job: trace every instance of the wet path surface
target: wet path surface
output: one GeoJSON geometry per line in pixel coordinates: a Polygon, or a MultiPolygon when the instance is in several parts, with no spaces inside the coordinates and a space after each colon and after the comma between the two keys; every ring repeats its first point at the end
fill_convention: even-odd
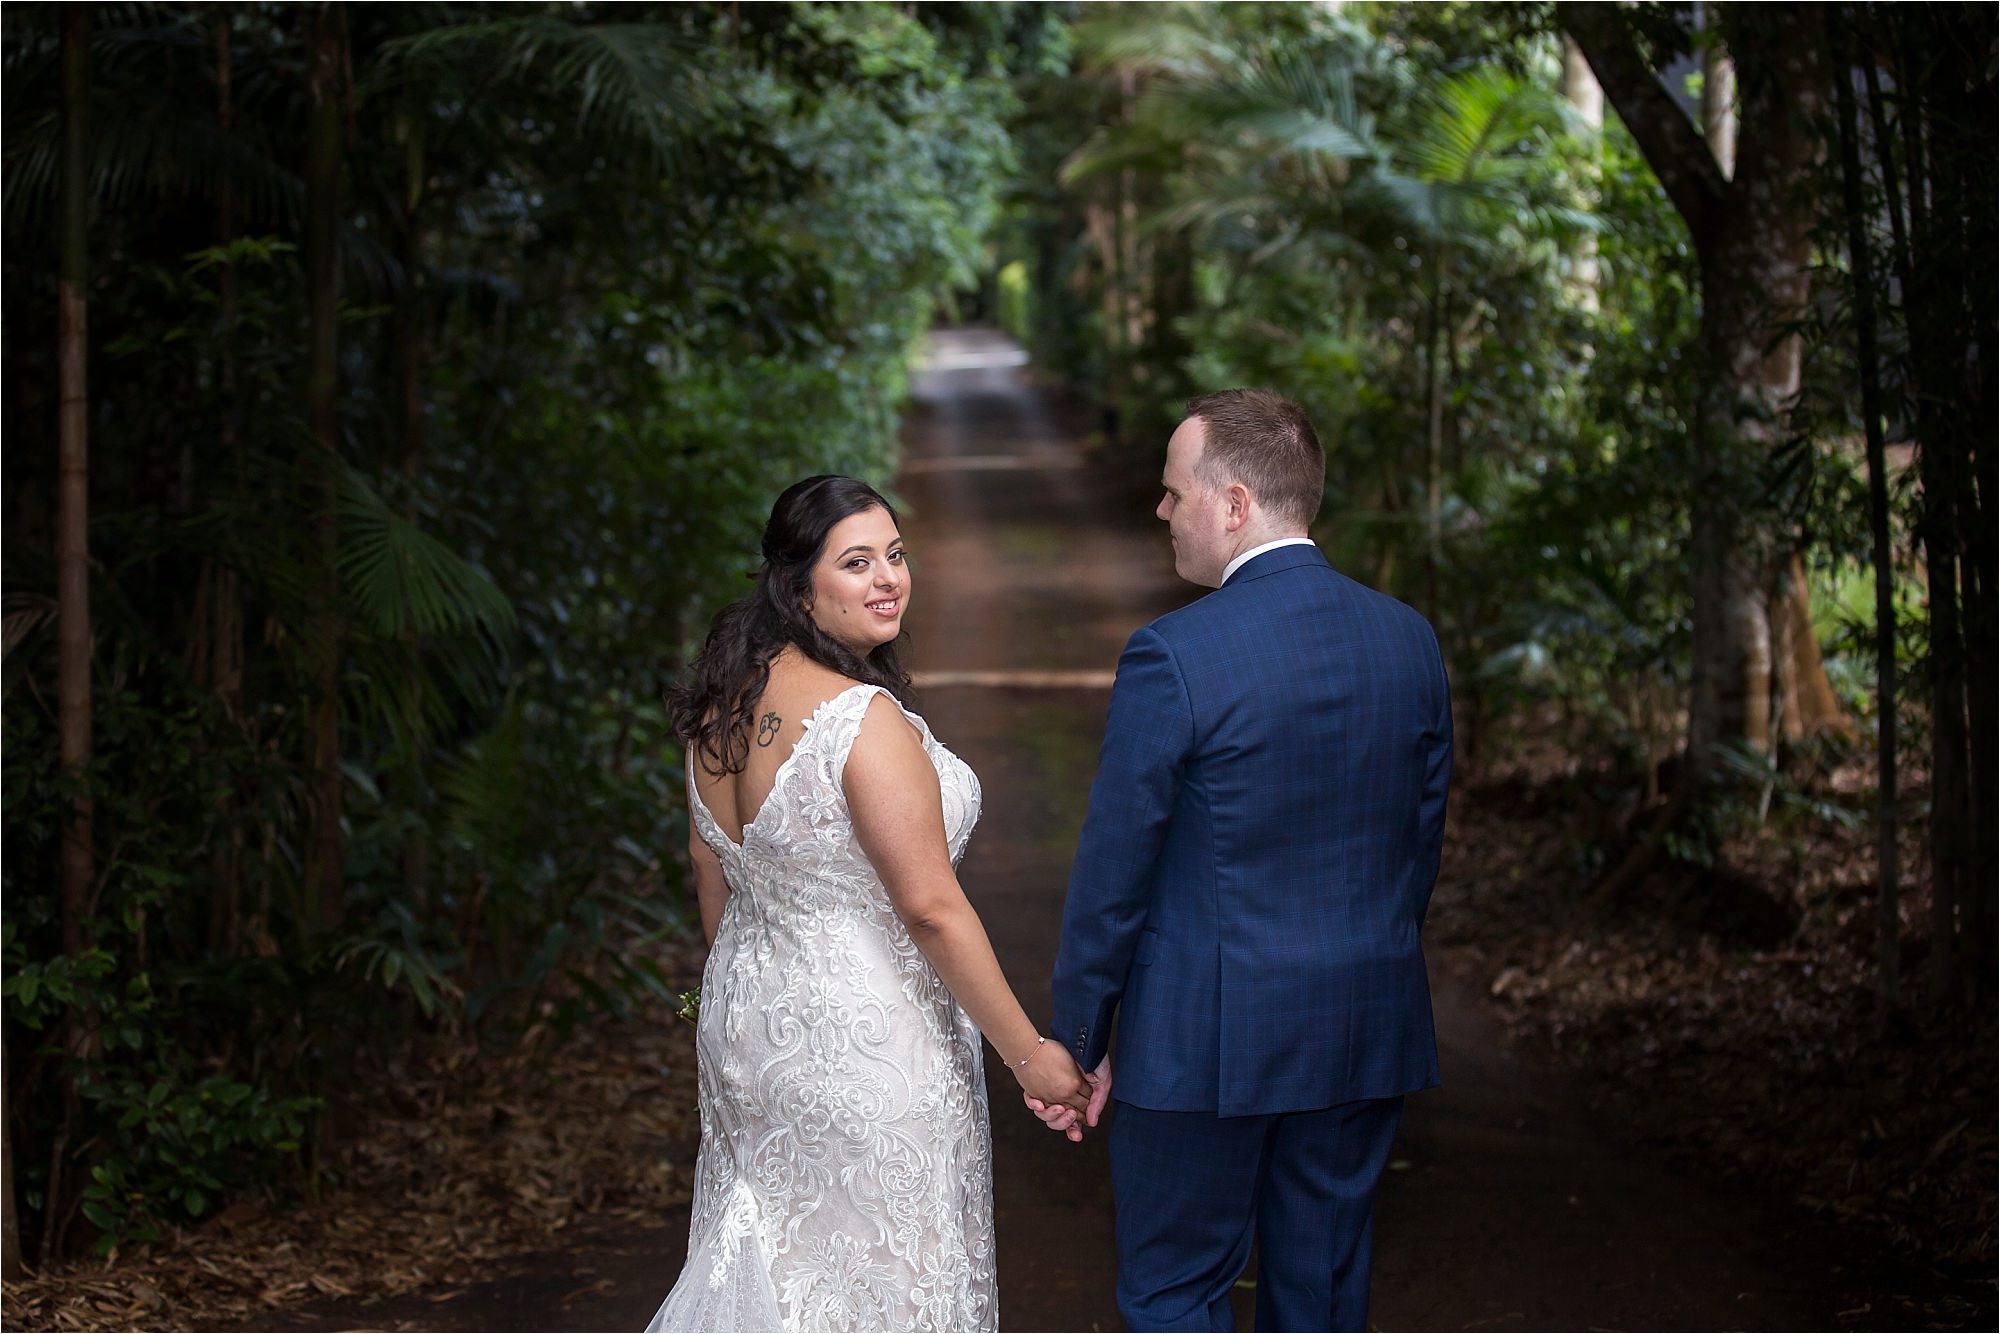
{"type": "MultiPolygon", "coordinates": [[[[1038,1026],[1049,1021],[1048,991],[1069,864],[1081,824],[1118,654],[1134,629],[1198,592],[1175,578],[1161,527],[1137,501],[1085,466],[1078,442],[1016,368],[972,365],[923,375],[905,429],[906,467],[899,485],[916,572],[910,631],[923,710],[938,735],[980,773],[984,812],[960,872],[1002,965],[1038,1026]]],[[[989,1051],[1002,1323],[1006,1329],[1122,1329],[1112,1292],[1113,1259],[1108,1162],[1101,1133],[1076,1146],[1044,1129],[1020,1104],[1017,1084],[989,1051]]],[[[1006,346],[959,334],[946,345],[945,364],[1005,360],[1006,346]]]]}
{"type": "MultiPolygon", "coordinates": [[[[1196,592],[1175,580],[1162,531],[1145,506],[1086,466],[1078,435],[1028,383],[1011,347],[990,334],[943,334],[936,364],[917,379],[899,488],[916,576],[910,625],[923,709],[938,735],[980,773],[986,805],[961,873],[1010,978],[1036,1021],[1044,1023],[1065,879],[1086,799],[1118,651],[1133,629],[1196,592]]],[[[1735,1191],[1622,1143],[1618,1127],[1595,1122],[1564,1077],[1509,1053],[1481,994],[1450,977],[1435,978],[1445,1087],[1411,1098],[1378,1209],[1373,1323],[1380,1329],[1818,1329],[1871,1324],[1846,1293],[1860,1286],[1818,1228],[1792,1207],[1735,1191]]],[[[1046,1131],[1021,1108],[1013,1080],[990,1055],[1002,1327],[1011,1330],[1116,1330],[1108,1164],[1102,1135],[1078,1147],[1046,1131]]],[[[304,1312],[289,1328],[641,1329],[675,1278],[686,1243],[686,1213],[649,1229],[578,1238],[469,1290],[304,1312]]]]}

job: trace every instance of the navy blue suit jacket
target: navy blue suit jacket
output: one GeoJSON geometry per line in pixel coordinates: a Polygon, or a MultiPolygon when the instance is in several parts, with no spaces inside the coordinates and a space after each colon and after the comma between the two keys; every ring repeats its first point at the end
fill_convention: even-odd
{"type": "Polygon", "coordinates": [[[1292,545],[1264,553],[1240,568],[1222,588],[1134,633],[1120,660],[1103,747],[1070,880],[1053,987],[1053,1033],[1088,1071],[1103,1058],[1117,1014],[1116,1096],[1143,1108],[1241,1115],[1307,1110],[1428,1088],[1438,1081],[1432,1010],[1419,933],[1439,866],[1452,750],[1450,692],[1436,638],[1421,614],[1334,571],[1315,546],[1292,545]]]}

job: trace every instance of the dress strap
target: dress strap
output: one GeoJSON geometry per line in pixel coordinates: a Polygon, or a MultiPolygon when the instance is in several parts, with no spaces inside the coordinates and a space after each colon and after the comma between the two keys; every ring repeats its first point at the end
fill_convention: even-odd
{"type": "Polygon", "coordinates": [[[857,684],[824,705],[815,731],[824,734],[814,738],[820,745],[830,775],[837,784],[844,774],[845,767],[862,725],[877,695],[886,698],[900,710],[903,716],[927,745],[929,738],[928,729],[921,717],[904,708],[891,691],[879,685],[857,684]]]}

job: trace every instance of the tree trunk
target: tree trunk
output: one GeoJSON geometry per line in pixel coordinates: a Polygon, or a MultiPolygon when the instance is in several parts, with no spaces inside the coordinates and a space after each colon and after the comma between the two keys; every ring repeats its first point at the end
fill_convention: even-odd
{"type": "Polygon", "coordinates": [[[1952,366],[1952,336],[1963,325],[1956,312],[1955,275],[1938,267],[1952,264],[1956,253],[1944,250],[1951,227],[1952,200],[1939,192],[1930,125],[1938,61],[1950,55],[1934,46],[1939,34],[1921,17],[1900,17],[1900,74],[1910,82],[1901,119],[1907,181],[1907,249],[1902,256],[1906,317],[1914,374],[1919,474],[1923,496],[1918,530],[1926,564],[1932,737],[1930,844],[1932,867],[1932,937],[1927,990],[1934,1003],[1950,993],[1958,964],[1959,905],[1966,889],[1971,818],[1965,665],[1960,613],[1960,537],[1952,489],[1959,480],[1954,465],[1955,427],[1962,373],[1952,366]]]}
{"type": "Polygon", "coordinates": [[[1950,992],[1956,972],[1973,998],[1992,1004],[1994,856],[1993,544],[1990,361],[1995,340],[1994,169],[1988,131],[1994,111],[1994,85],[1984,59],[1992,38],[1983,12],[1965,7],[1893,6],[1864,11],[1879,17],[1870,50],[1892,52],[1898,125],[1890,127],[1873,59],[1863,65],[1907,336],[1902,379],[1910,386],[1923,501],[1919,525],[1929,585],[1932,796],[1930,822],[1933,898],[1930,995],[1939,1000],[1950,992]]]}
{"type": "MultiPolygon", "coordinates": [[[[399,256],[402,273],[395,300],[394,334],[401,379],[402,423],[401,470],[409,486],[404,514],[414,521],[417,486],[424,465],[425,433],[423,388],[426,347],[421,281],[422,257],[420,225],[426,172],[422,109],[412,95],[399,115],[399,131],[403,144],[404,186],[399,208],[399,256]]],[[[409,752],[399,757],[393,779],[395,797],[409,818],[402,845],[402,876],[410,903],[426,903],[429,862],[428,831],[420,817],[423,804],[422,756],[413,736],[409,752]]],[[[413,625],[404,629],[402,638],[412,702],[420,711],[424,681],[419,667],[421,638],[413,625]]]]}
{"type": "Polygon", "coordinates": [[[1827,733],[1852,738],[1855,732],[1854,723],[1842,707],[1827,675],[1812,616],[1809,580],[1803,556],[1795,551],[1782,569],[1771,602],[1773,654],[1780,733],[1786,740],[1799,741],[1827,733]]]}
{"type": "Polygon", "coordinates": [[[1996,114],[1996,84],[1989,61],[1993,42],[1992,11],[1977,6],[1927,6],[1919,17],[1936,32],[1928,47],[1939,53],[1929,105],[1933,198],[1936,214],[1949,225],[1939,229],[1937,255],[1949,268],[1936,289],[1949,314],[1951,361],[1932,367],[1950,436],[1937,441],[1951,459],[1951,499],[1958,533],[1964,679],[1967,684],[1967,862],[1960,908],[1962,989],[1967,997],[1989,1007],[1995,998],[1995,894],[2000,885],[2000,865],[1996,865],[1996,758],[2000,758],[2000,732],[1996,732],[1995,553],[2000,527],[1993,510],[1995,484],[1993,370],[1996,336],[1995,304],[2000,301],[2000,245],[1994,210],[1996,169],[1991,130],[1996,114]]]}
{"type": "MultiPolygon", "coordinates": [[[[1828,678],[1812,622],[1810,588],[1801,554],[1795,551],[1788,560],[1778,562],[1776,582],[1767,602],[1777,730],[1784,738],[1797,740],[1829,731],[1851,736],[1853,727],[1841,709],[1828,678]]],[[[1711,40],[1704,49],[1701,109],[1703,136],[1723,178],[1735,177],[1738,133],[1735,66],[1721,40],[1711,40]]]]}
{"type": "Polygon", "coordinates": [[[1695,415],[1699,454],[1691,483],[1694,622],[1687,775],[1697,784],[1713,777],[1715,748],[1735,744],[1768,752],[1771,744],[1771,641],[1769,590],[1790,556],[1784,522],[1766,486],[1766,464],[1785,435],[1785,413],[1800,380],[1800,338],[1781,332],[1795,322],[1808,297],[1813,225],[1810,186],[1826,92],[1818,6],[1736,6],[1724,12],[1742,89],[1733,175],[1723,173],[1708,138],[1687,119],[1648,64],[1622,6],[1564,3],[1557,10],[1690,231],[1699,262],[1703,300],[1700,340],[1705,379],[1695,415]]]}
{"type": "Polygon", "coordinates": [[[1441,547],[1442,461],[1446,386],[1444,368],[1446,339],[1444,258],[1441,247],[1432,246],[1429,256],[1431,288],[1427,314],[1427,345],[1424,359],[1426,416],[1424,473],[1426,504],[1424,520],[1424,542],[1426,615],[1435,625],[1439,618],[1441,547]]]}
{"type": "MultiPolygon", "coordinates": [[[[208,660],[198,665],[196,679],[206,679],[229,717],[238,719],[244,660],[242,591],[238,570],[214,560],[205,565],[208,660]]],[[[230,256],[220,267],[219,293],[220,319],[219,375],[220,405],[219,457],[230,469],[237,515],[247,513],[246,467],[237,418],[237,368],[235,342],[239,296],[238,263],[230,256]]],[[[226,837],[217,840],[209,862],[214,889],[210,907],[210,948],[218,953],[234,953],[239,943],[242,896],[242,832],[233,820],[226,837]]],[[[233,68],[230,12],[223,10],[216,25],[217,124],[226,141],[233,131],[233,68]]],[[[222,247],[232,246],[235,236],[233,189],[226,173],[217,187],[217,237],[222,247]]]]}
{"type": "MultiPolygon", "coordinates": [[[[58,289],[59,466],[57,552],[59,668],[58,687],[60,765],[66,781],[78,785],[61,836],[61,934],[64,954],[76,964],[89,944],[88,918],[93,876],[93,805],[88,786],[92,743],[92,638],[88,536],[88,422],[87,367],[88,214],[90,165],[87,117],[89,90],[89,5],[67,6],[61,19],[62,106],[60,267],[58,289]]],[[[80,1106],[73,1075],[63,1074],[64,1112],[51,1160],[41,1251],[45,1265],[60,1247],[61,1222],[70,1215],[69,1201],[79,1193],[62,1170],[78,1129],[80,1106]]],[[[93,1047],[94,1006],[84,997],[67,1012],[65,1047],[72,1060],[85,1060],[93,1047]]]]}
{"type": "Polygon", "coordinates": [[[1952,531],[1949,495],[1938,475],[1946,470],[1936,458],[1943,450],[1927,446],[1919,450],[1925,496],[1923,528],[1928,586],[1933,731],[1931,833],[1933,876],[1929,995],[1934,1002],[1944,999],[1956,982],[1959,905],[1966,891],[1971,811],[1969,791],[1966,680],[1959,607],[1959,565],[1952,531]]]}
{"type": "Polygon", "coordinates": [[[1175,229],[1158,232],[1152,239],[1150,248],[1152,305],[1150,333],[1152,356],[1162,366],[1180,366],[1192,350],[1186,337],[1177,326],[1181,318],[1195,309],[1194,258],[1188,232],[1175,229]]]}
{"type": "Polygon", "coordinates": [[[1735,67],[1725,48],[1720,41],[1711,40],[1702,53],[1703,73],[1701,112],[1704,137],[1724,178],[1733,178],[1735,171],[1737,131],[1735,111],[1735,67]]]}
{"type": "Polygon", "coordinates": [[[1897,761],[1896,626],[1893,561],[1874,303],[1875,286],[1861,176],[1860,149],[1853,83],[1854,57],[1837,4],[1828,7],[1829,41],[1838,111],[1843,187],[1853,293],[1853,308],[1868,471],[1872,549],[1875,579],[1877,722],[1877,800],[1878,994],[1882,1013],[1894,1010],[1900,995],[1900,904],[1897,851],[1897,761]]]}
{"type": "MultiPolygon", "coordinates": [[[[1573,39],[1565,37],[1562,92],[1587,130],[1593,161],[1589,170],[1594,200],[1604,112],[1604,94],[1581,51],[1573,39]]],[[[1601,272],[1596,234],[1588,230],[1580,230],[1571,257],[1571,272],[1566,288],[1580,307],[1594,314],[1598,310],[1601,272]]]]}
{"type": "Polygon", "coordinates": [[[16,1185],[11,1148],[13,1122],[6,1089],[4,1050],[0,1050],[0,1281],[17,1282],[25,1276],[16,1209],[16,1185]]]}
{"type": "MultiPolygon", "coordinates": [[[[1144,375],[1148,364],[1137,354],[1147,341],[1147,317],[1149,308],[1144,288],[1150,269],[1142,254],[1143,242],[1140,223],[1139,173],[1129,166],[1120,173],[1120,213],[1118,233],[1121,245],[1120,267],[1123,317],[1125,322],[1123,341],[1129,359],[1129,369],[1137,378],[1144,375]]],[[[1123,117],[1129,120],[1138,100],[1137,72],[1127,67],[1119,75],[1123,117]]]]}
{"type": "Polygon", "coordinates": [[[337,410],[338,265],[336,226],[340,204],[342,114],[338,82],[344,65],[338,5],[322,1],[313,6],[308,74],[308,133],[305,248],[309,328],[307,412],[312,441],[306,468],[305,496],[313,546],[314,582],[306,648],[312,659],[312,697],[308,732],[312,822],[307,851],[306,902],[317,910],[321,927],[334,928],[341,921],[343,888],[342,783],[340,764],[340,697],[341,634],[336,567],[339,448],[337,410]]]}
{"type": "MultiPolygon", "coordinates": [[[[221,265],[219,294],[221,326],[219,379],[221,398],[220,454],[231,469],[238,506],[247,507],[248,499],[244,489],[247,468],[239,433],[237,409],[237,365],[235,345],[239,303],[238,262],[231,256],[221,265]]],[[[209,668],[209,682],[232,714],[241,689],[243,670],[243,638],[240,581],[236,569],[219,566],[215,572],[211,626],[212,659],[209,668]]],[[[216,29],[217,118],[224,139],[233,131],[233,64],[231,48],[231,18],[224,10],[216,29]]],[[[235,241],[234,199],[229,177],[225,173],[219,185],[217,207],[218,240],[225,248],[235,241]]]]}
{"type": "Polygon", "coordinates": [[[1691,778],[1701,781],[1712,777],[1717,749],[1739,743],[1762,753],[1769,750],[1771,656],[1767,594],[1769,557],[1755,548],[1757,536],[1743,519],[1696,503],[1692,525],[1692,544],[1697,566],[1694,578],[1691,663],[1692,684],[1688,744],[1691,778]]]}
{"type": "MultiPolygon", "coordinates": [[[[1730,515],[1704,516],[1698,501],[1693,522],[1695,549],[1703,555],[1695,593],[1694,725],[1707,724],[1701,742],[1690,739],[1690,755],[1706,756],[1712,744],[1740,739],[1762,750],[1770,745],[1768,708],[1771,656],[1762,551],[1746,551],[1730,515]],[[1709,671],[1703,671],[1702,649],[1713,655],[1709,671]],[[1741,717],[1742,727],[1723,725],[1741,717]]],[[[1733,311],[1712,330],[1706,312],[1716,304],[1717,285],[1704,267],[1702,286],[1705,296],[1702,340],[1711,376],[1702,406],[1704,463],[1728,466],[1734,443],[1730,438],[1740,403],[1759,397],[1741,367],[1741,329],[1758,318],[1752,310],[1733,311]]],[[[1703,139],[1724,181],[1735,174],[1734,66],[1718,37],[1712,13],[1702,13],[1711,38],[1702,51],[1703,78],[1700,110],[1703,139]]]]}
{"type": "MultiPolygon", "coordinates": [[[[61,267],[59,281],[59,494],[58,543],[60,763],[69,781],[83,781],[91,754],[91,640],[88,523],[87,278],[89,7],[79,4],[64,10],[62,34],[63,96],[61,267]]],[[[77,793],[62,841],[63,929],[65,952],[73,958],[81,953],[83,922],[92,876],[92,806],[88,792],[77,793]]]]}

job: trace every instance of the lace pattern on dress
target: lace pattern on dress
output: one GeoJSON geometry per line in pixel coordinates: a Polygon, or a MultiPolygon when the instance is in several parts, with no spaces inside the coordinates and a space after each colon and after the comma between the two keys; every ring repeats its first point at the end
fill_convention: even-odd
{"type": "MultiPolygon", "coordinates": [[[[921,1330],[997,1328],[989,1118],[979,1034],[910,939],[854,835],[841,781],[849,752],[879,687],[856,685],[819,705],[738,845],[719,828],[689,777],[689,805],[698,834],[720,859],[730,891],[704,974],[698,1037],[701,1136],[687,1267],[649,1329],[921,1330]]],[[[952,859],[961,857],[981,808],[978,778],[905,709],[938,773],[952,859]]]]}

